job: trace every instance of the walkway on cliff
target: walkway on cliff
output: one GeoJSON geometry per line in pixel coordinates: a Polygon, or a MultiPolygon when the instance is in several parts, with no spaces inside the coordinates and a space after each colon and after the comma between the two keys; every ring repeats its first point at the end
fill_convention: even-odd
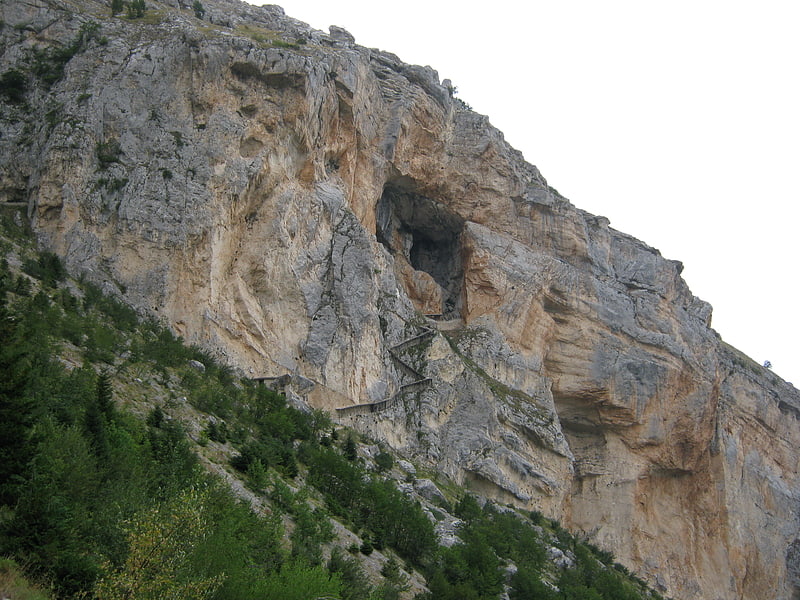
{"type": "Polygon", "coordinates": [[[394,406],[399,399],[406,393],[420,389],[430,384],[432,379],[426,377],[410,364],[401,354],[407,350],[422,343],[436,335],[436,330],[429,327],[423,326],[420,333],[390,348],[389,353],[404,373],[413,379],[410,383],[402,384],[396,392],[388,397],[377,402],[350,405],[336,409],[337,416],[351,416],[369,414],[383,411],[394,406]]]}

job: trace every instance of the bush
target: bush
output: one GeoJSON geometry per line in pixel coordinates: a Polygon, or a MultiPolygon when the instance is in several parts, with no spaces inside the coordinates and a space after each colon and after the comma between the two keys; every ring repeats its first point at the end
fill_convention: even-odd
{"type": "MultiPolygon", "coordinates": [[[[335,574],[340,576],[344,587],[342,597],[345,600],[368,600],[371,598],[372,590],[369,579],[356,559],[347,556],[338,548],[334,548],[327,566],[330,573],[335,574]]],[[[353,543],[347,550],[353,555],[359,554],[359,546],[353,543]]]]}
{"type": "Polygon", "coordinates": [[[356,461],[357,457],[357,448],[355,440],[352,435],[348,435],[343,448],[343,453],[346,458],[351,461],[356,461]]]}
{"type": "Polygon", "coordinates": [[[194,0],[192,8],[196,17],[197,18],[202,20],[205,15],[205,10],[200,0],[194,0]]]}
{"type": "Polygon", "coordinates": [[[386,452],[382,451],[375,456],[375,462],[378,472],[384,472],[390,470],[393,466],[394,463],[392,455],[386,452]]]}
{"type": "Polygon", "coordinates": [[[0,75],[0,92],[10,103],[18,104],[24,102],[24,97],[27,87],[27,79],[24,73],[16,69],[12,69],[0,75]]]}
{"type": "Polygon", "coordinates": [[[98,142],[96,146],[96,156],[101,169],[107,169],[111,164],[119,162],[119,158],[121,154],[121,147],[118,141],[114,139],[104,142],[98,142]]]}
{"type": "Polygon", "coordinates": [[[91,21],[83,24],[77,36],[67,45],[44,49],[34,48],[31,52],[31,70],[48,88],[63,77],[65,67],[74,55],[86,48],[91,40],[96,39],[102,43],[105,39],[98,36],[100,25],[91,21]]]}
{"type": "Polygon", "coordinates": [[[23,263],[23,271],[35,278],[39,280],[48,287],[55,287],[57,284],[65,279],[67,273],[60,259],[55,253],[44,251],[39,254],[37,261],[27,260],[23,263]]]}
{"type": "Polygon", "coordinates": [[[134,19],[143,18],[146,12],[146,5],[144,0],[131,0],[127,5],[127,17],[130,19],[134,19]]]}

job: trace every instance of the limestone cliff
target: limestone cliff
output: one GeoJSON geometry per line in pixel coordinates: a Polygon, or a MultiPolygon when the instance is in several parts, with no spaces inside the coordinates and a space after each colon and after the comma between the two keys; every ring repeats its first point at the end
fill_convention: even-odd
{"type": "Polygon", "coordinates": [[[206,0],[204,21],[196,18],[188,2],[149,3],[144,19],[111,18],[107,5],[86,0],[27,0],[1,3],[0,201],[25,202],[40,243],[62,255],[71,271],[94,279],[145,313],[163,319],[188,340],[211,348],[254,377],[291,375],[287,390],[487,495],[544,512],[587,536],[669,595],[679,598],[790,600],[800,595],[800,542],[798,465],[800,398],[796,390],[723,343],[710,327],[711,307],[693,296],[680,276],[682,265],[570,204],[483,117],[469,110],[431,68],[406,65],[389,52],[359,47],[345,30],[315,31],[272,6],[258,8],[228,0],[206,0]]]}

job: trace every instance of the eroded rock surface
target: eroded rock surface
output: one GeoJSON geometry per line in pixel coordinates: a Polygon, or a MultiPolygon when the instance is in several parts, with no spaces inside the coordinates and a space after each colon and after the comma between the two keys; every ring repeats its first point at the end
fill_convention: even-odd
{"type": "Polygon", "coordinates": [[[0,3],[0,72],[24,72],[23,101],[1,96],[0,201],[27,202],[32,225],[42,244],[63,256],[71,272],[83,273],[147,314],[163,319],[186,339],[212,349],[252,376],[288,376],[287,390],[486,495],[541,511],[580,531],[668,594],[678,598],[795,599],[800,591],[800,546],[798,462],[800,401],[797,390],[724,344],[710,327],[711,307],[693,296],[679,275],[682,265],[570,204],[481,116],[467,109],[429,67],[408,66],[391,53],[359,47],[345,30],[315,31],[272,6],[258,8],[226,0],[206,0],[206,21],[198,21],[185,3],[148,4],[148,20],[113,19],[102,3],[32,0],[0,3]],[[59,75],[46,82],[31,65],[32,47],[46,52],[76,44],[59,75]]]}

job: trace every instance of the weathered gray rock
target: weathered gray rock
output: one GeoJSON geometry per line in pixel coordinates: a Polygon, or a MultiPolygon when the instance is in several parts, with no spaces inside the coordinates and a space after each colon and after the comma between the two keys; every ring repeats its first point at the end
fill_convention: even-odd
{"type": "Polygon", "coordinates": [[[205,0],[207,19],[201,23],[177,0],[168,0],[155,24],[110,18],[100,1],[0,3],[0,72],[25,68],[28,49],[66,46],[91,19],[101,24],[97,37],[86,40],[51,87],[30,75],[23,105],[1,101],[0,194],[3,200],[28,202],[30,222],[43,245],[63,256],[70,271],[85,275],[252,376],[287,376],[295,405],[335,410],[353,404],[381,403],[382,410],[358,409],[339,419],[392,445],[426,469],[434,469],[489,497],[540,511],[582,532],[671,596],[792,599],[799,589],[795,543],[800,537],[798,461],[800,402],[797,390],[722,343],[710,326],[711,307],[693,296],[681,278],[681,264],[569,204],[485,118],[465,108],[431,68],[406,65],[390,52],[361,48],[345,30],[315,31],[274,6],[256,7],[229,0],[205,0]]]}
{"type": "Polygon", "coordinates": [[[188,361],[189,366],[200,372],[205,372],[206,370],[205,365],[201,362],[193,359],[188,361]]]}
{"type": "Polygon", "coordinates": [[[414,480],[414,490],[422,497],[430,501],[446,502],[446,498],[435,484],[429,479],[422,478],[414,480]]]}
{"type": "Polygon", "coordinates": [[[559,568],[568,568],[574,566],[574,559],[566,554],[558,548],[553,546],[547,549],[547,558],[559,568]]]}
{"type": "Polygon", "coordinates": [[[406,473],[413,476],[416,475],[416,469],[413,464],[405,460],[400,459],[396,463],[398,467],[406,473]]]}

